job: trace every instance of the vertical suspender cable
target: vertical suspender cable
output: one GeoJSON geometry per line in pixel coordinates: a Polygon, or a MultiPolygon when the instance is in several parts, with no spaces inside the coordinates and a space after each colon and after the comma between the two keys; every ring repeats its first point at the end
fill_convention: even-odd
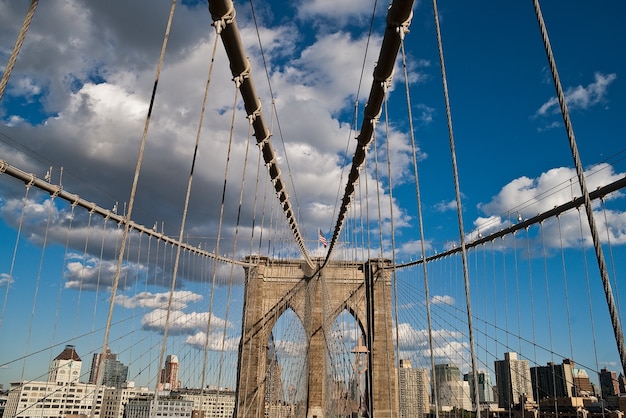
{"type": "Polygon", "coordinates": [[[626,351],[622,326],[616,308],[605,259],[599,235],[593,214],[592,206],[576,141],[563,90],[558,73],[555,60],[538,0],[533,0],[534,7],[552,75],[562,115],[564,122],[575,167],[584,200],[584,205],[589,225],[604,291],[607,304],[622,365],[622,372],[626,374],[626,351]]]}
{"type": "Polygon", "coordinates": [[[447,81],[438,13],[437,1],[433,0],[433,6],[439,54],[446,111],[451,156],[453,169],[457,209],[459,232],[462,260],[468,323],[469,340],[471,356],[472,373],[474,393],[473,392],[476,411],[479,411],[479,405],[478,376],[477,372],[472,317],[468,269],[467,264],[467,251],[465,241],[465,237],[462,214],[461,197],[456,157],[454,137],[452,125],[451,110],[448,91],[447,81]]]}
{"type": "MultiPolygon", "coordinates": [[[[427,318],[429,349],[430,347],[430,362],[431,368],[434,374],[435,364],[433,342],[432,323],[429,290],[428,274],[426,262],[425,247],[425,235],[423,222],[423,218],[418,166],[416,152],[415,137],[408,79],[404,38],[405,37],[401,37],[401,48],[406,97],[408,110],[408,117],[411,142],[411,151],[414,174],[415,188],[417,207],[420,237],[420,244],[423,273],[424,287],[424,294],[427,318]]],[[[439,418],[437,391],[437,385],[433,383],[433,400],[435,408],[435,418],[439,418]]]]}
{"type": "MultiPolygon", "coordinates": [[[[385,94],[384,100],[385,122],[385,142],[387,154],[387,172],[389,185],[390,225],[390,234],[392,257],[392,284],[394,300],[393,306],[394,312],[392,316],[392,321],[395,316],[396,328],[395,326],[396,336],[393,353],[396,353],[395,367],[399,368],[399,361],[397,357],[399,356],[399,337],[398,332],[397,283],[396,270],[395,266],[396,262],[395,255],[395,245],[394,234],[395,234],[393,218],[393,184],[391,174],[391,165],[390,160],[391,158],[389,142],[390,138],[389,133],[389,127],[388,98],[388,94],[385,94]]],[[[393,412],[393,401],[389,398],[389,406],[391,411],[393,412]]],[[[393,364],[389,360],[389,349],[387,346],[387,364],[393,364]]],[[[391,307],[390,305],[389,310],[385,309],[385,312],[391,312],[391,307]]],[[[392,387],[392,382],[390,381],[387,383],[392,387]]],[[[391,391],[388,391],[389,395],[391,396],[391,391]]]]}
{"type": "Polygon", "coordinates": [[[13,68],[17,59],[17,57],[20,51],[27,32],[29,28],[37,6],[38,4],[38,0],[32,0],[21,28],[17,39],[2,77],[0,81],[0,101],[2,98],[13,68]]]}
{"type": "MultiPolygon", "coordinates": [[[[143,132],[136,166],[128,206],[128,210],[125,216],[129,221],[132,217],[132,211],[134,207],[134,203],[146,142],[159,79],[171,27],[176,4],[176,0],[172,0],[168,20],[158,63],[152,92],[143,132]]],[[[101,371],[107,348],[115,302],[115,298],[121,273],[125,250],[126,243],[130,228],[130,222],[125,222],[119,250],[115,276],[111,288],[111,294],[101,354],[99,358],[97,370],[101,371]]],[[[95,391],[98,393],[100,389],[102,377],[100,373],[99,374],[95,391]]],[[[91,410],[90,418],[93,418],[95,410],[95,403],[98,397],[94,395],[94,404],[91,410]]],[[[164,361],[160,358],[159,365],[164,361]]]]}
{"type": "MultiPolygon", "coordinates": [[[[32,334],[32,327],[34,320],[36,307],[44,261],[51,221],[53,209],[55,209],[55,205],[54,200],[55,196],[53,196],[46,202],[49,202],[46,226],[43,239],[41,252],[39,266],[37,274],[30,319],[28,329],[27,338],[25,346],[24,357],[20,380],[23,382],[29,346],[32,334]]],[[[7,282],[7,287],[10,285],[7,282]]]]}
{"type": "Polygon", "coordinates": [[[23,198],[21,211],[15,243],[9,271],[8,278],[6,285],[6,289],[3,303],[2,308],[0,312],[0,330],[2,326],[7,303],[8,303],[8,296],[11,282],[13,281],[13,273],[18,249],[21,235],[25,212],[26,204],[28,200],[28,196],[32,183],[27,183],[25,194],[23,198]]]}

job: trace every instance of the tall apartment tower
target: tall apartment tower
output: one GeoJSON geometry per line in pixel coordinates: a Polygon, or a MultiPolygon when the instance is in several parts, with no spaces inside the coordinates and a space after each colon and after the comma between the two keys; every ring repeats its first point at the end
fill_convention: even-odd
{"type": "Polygon", "coordinates": [[[175,390],[180,388],[181,386],[180,382],[178,378],[179,364],[178,359],[176,355],[167,355],[165,363],[165,368],[161,370],[160,383],[163,389],[170,390],[175,390]]]}
{"type": "Polygon", "coordinates": [[[428,373],[426,369],[413,369],[410,359],[400,359],[399,377],[399,398],[400,418],[405,418],[414,417],[421,418],[426,416],[430,411],[430,404],[428,386],[428,373]]]}
{"type": "Polygon", "coordinates": [[[602,393],[602,397],[606,399],[610,396],[617,396],[620,394],[620,390],[617,376],[616,372],[603,368],[600,372],[600,384],[602,393]]]}
{"type": "MultiPolygon", "coordinates": [[[[128,367],[121,363],[117,358],[117,354],[112,353],[108,346],[101,365],[102,369],[102,386],[113,387],[120,389],[127,379],[128,371],[128,367]]],[[[97,384],[98,369],[100,361],[101,353],[94,353],[91,366],[89,380],[89,384],[97,384]]]]}
{"type": "MultiPolygon", "coordinates": [[[[490,374],[482,370],[478,370],[477,374],[478,380],[478,386],[479,402],[482,404],[491,404],[495,402],[493,387],[490,374]]],[[[473,373],[465,373],[463,379],[469,383],[470,393],[473,397],[474,390],[473,373]]]]}
{"type": "Polygon", "coordinates": [[[539,366],[530,368],[531,374],[533,391],[533,395],[540,401],[546,398],[567,398],[572,397],[574,393],[573,374],[573,369],[574,363],[568,359],[564,359],[562,364],[555,364],[550,362],[545,366],[539,366]]]}
{"type": "Polygon", "coordinates": [[[437,390],[432,393],[436,393],[438,406],[443,410],[449,410],[453,408],[468,410],[472,410],[472,402],[470,397],[469,382],[462,381],[459,367],[454,364],[436,364],[434,371],[433,387],[437,390]]]}
{"type": "Polygon", "coordinates": [[[78,382],[80,377],[82,365],[82,361],[76,352],[74,345],[66,345],[64,349],[51,363],[50,368],[48,381],[50,382],[66,384],[78,382]]]}
{"type": "Polygon", "coordinates": [[[529,365],[527,360],[518,360],[516,352],[506,352],[504,360],[498,360],[494,361],[499,405],[502,408],[508,409],[525,401],[534,401],[532,390],[531,376],[529,365]]]}

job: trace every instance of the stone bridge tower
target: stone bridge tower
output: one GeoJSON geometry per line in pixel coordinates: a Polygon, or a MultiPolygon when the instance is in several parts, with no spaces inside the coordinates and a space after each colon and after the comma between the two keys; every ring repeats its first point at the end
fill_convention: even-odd
{"type": "Polygon", "coordinates": [[[246,268],[246,277],[241,341],[239,346],[238,381],[236,408],[236,417],[264,417],[265,399],[265,381],[267,362],[267,350],[270,334],[277,320],[290,307],[302,322],[307,340],[307,372],[308,378],[306,411],[301,411],[298,416],[310,418],[323,418],[328,396],[325,392],[327,351],[325,333],[329,331],[336,318],[344,309],[352,314],[363,332],[365,344],[369,350],[368,359],[369,366],[366,375],[366,397],[376,418],[398,417],[397,374],[395,366],[391,308],[391,273],[388,260],[373,260],[364,263],[348,262],[329,262],[322,270],[309,268],[304,261],[276,261],[263,257],[253,259],[252,267],[246,268]]]}

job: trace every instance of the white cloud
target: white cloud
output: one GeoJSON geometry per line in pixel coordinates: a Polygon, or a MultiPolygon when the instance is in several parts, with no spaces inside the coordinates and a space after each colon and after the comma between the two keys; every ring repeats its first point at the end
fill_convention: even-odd
{"type": "MultiPolygon", "coordinates": [[[[311,1],[302,1],[297,7],[299,19],[323,18],[324,21],[337,22],[337,21],[344,22],[349,19],[356,19],[368,17],[372,12],[371,8],[363,7],[363,1],[359,0],[315,0],[311,1]]],[[[371,3],[372,7],[375,4],[371,3]]]]}
{"type": "MultiPolygon", "coordinates": [[[[526,219],[547,211],[581,196],[581,192],[574,168],[558,167],[542,173],[537,178],[522,177],[515,179],[503,187],[497,195],[488,203],[479,205],[479,209],[488,216],[477,218],[474,223],[473,237],[479,232],[483,235],[507,227],[516,222],[518,217],[526,219]]],[[[542,228],[546,244],[551,247],[560,247],[562,239],[564,247],[579,246],[581,237],[578,213],[573,210],[560,215],[558,222],[546,222],[542,228]]],[[[625,238],[626,213],[608,210],[605,223],[603,214],[599,213],[598,201],[594,204],[598,229],[605,232],[600,233],[601,240],[607,241],[607,227],[613,244],[623,243],[625,238]]],[[[585,173],[588,191],[592,191],[624,177],[626,173],[616,173],[611,165],[604,163],[588,167],[585,173]]],[[[582,237],[588,244],[591,240],[586,227],[582,237]]],[[[613,194],[606,197],[607,200],[621,198],[621,194],[613,194]]],[[[585,216],[583,207],[581,216],[585,216]]]]}
{"type": "Polygon", "coordinates": [[[457,205],[456,200],[453,200],[445,202],[445,201],[440,202],[435,205],[435,209],[440,212],[444,212],[448,211],[455,210],[457,209],[457,205]]]}
{"type": "Polygon", "coordinates": [[[436,295],[431,298],[431,304],[436,305],[448,305],[453,306],[455,303],[455,299],[452,297],[448,295],[436,295]]]}
{"type": "MultiPolygon", "coordinates": [[[[147,292],[141,292],[132,296],[117,295],[115,299],[115,303],[126,308],[141,308],[162,309],[167,308],[169,299],[170,297],[169,292],[155,293],[147,292]]],[[[171,310],[181,310],[187,307],[190,302],[196,302],[202,299],[202,296],[194,292],[182,290],[172,292],[171,310]]]]}
{"type": "MultiPolygon", "coordinates": [[[[585,110],[597,104],[605,103],[607,99],[608,88],[617,77],[615,73],[607,74],[603,74],[598,72],[594,74],[594,81],[586,86],[579,85],[575,87],[568,88],[565,92],[565,97],[569,110],[585,110]]],[[[536,116],[542,116],[559,113],[560,111],[557,97],[552,97],[537,110],[536,116]]]]}
{"type": "Polygon", "coordinates": [[[0,287],[10,286],[14,281],[14,279],[7,273],[0,273],[0,287]]]}
{"type": "MultiPolygon", "coordinates": [[[[437,363],[453,363],[460,364],[461,360],[466,356],[468,348],[467,343],[462,341],[463,335],[458,331],[443,329],[433,329],[431,333],[433,341],[433,349],[432,351],[437,363]]],[[[431,353],[428,330],[424,329],[417,330],[411,324],[405,323],[398,324],[399,348],[405,356],[410,357],[419,356],[417,357],[429,358],[431,353]]]]}
{"type": "Polygon", "coordinates": [[[222,333],[212,332],[207,338],[207,334],[204,332],[198,332],[187,337],[185,343],[190,345],[200,350],[204,350],[205,345],[207,345],[209,351],[238,351],[240,337],[230,337],[224,338],[222,333]]]}
{"type": "MultiPolygon", "coordinates": [[[[422,243],[418,240],[413,241],[408,241],[402,242],[398,248],[396,248],[396,254],[400,257],[410,257],[414,260],[420,259],[422,250],[422,243]]],[[[432,252],[433,247],[432,242],[427,240],[424,244],[424,250],[426,254],[432,252]]]]}
{"type": "MultiPolygon", "coordinates": [[[[209,319],[211,322],[211,331],[223,329],[224,325],[226,321],[208,312],[194,312],[186,313],[178,310],[170,312],[168,333],[172,335],[189,334],[193,334],[206,329],[209,319]]],[[[167,320],[167,310],[158,308],[146,314],[142,317],[142,327],[147,330],[157,331],[163,334],[167,320]]],[[[232,327],[232,324],[228,323],[227,327],[232,327]]]]}

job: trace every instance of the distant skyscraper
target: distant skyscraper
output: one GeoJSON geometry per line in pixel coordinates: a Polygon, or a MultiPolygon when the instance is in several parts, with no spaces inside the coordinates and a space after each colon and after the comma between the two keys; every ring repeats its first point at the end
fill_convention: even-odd
{"type": "Polygon", "coordinates": [[[603,368],[600,372],[600,384],[601,388],[602,396],[605,399],[611,396],[617,396],[620,394],[620,390],[617,376],[616,372],[603,368]]]}
{"type": "Polygon", "coordinates": [[[534,396],[540,401],[546,398],[565,398],[573,396],[573,377],[572,373],[574,363],[568,359],[564,359],[562,364],[555,364],[550,362],[545,366],[539,366],[530,368],[534,396]]]}
{"type": "Polygon", "coordinates": [[[267,366],[265,388],[265,401],[267,405],[282,403],[283,399],[282,377],[282,367],[278,360],[273,335],[271,333],[269,343],[267,347],[267,366]]]}
{"type": "MultiPolygon", "coordinates": [[[[117,354],[112,354],[110,348],[107,347],[106,353],[102,362],[102,368],[103,372],[101,385],[109,387],[121,388],[124,383],[127,379],[128,371],[128,367],[121,363],[117,358],[117,354]]],[[[89,383],[96,384],[96,380],[98,371],[98,366],[101,355],[101,353],[95,353],[93,356],[90,372],[89,383]]]]}
{"type": "Polygon", "coordinates": [[[519,404],[522,400],[522,395],[524,395],[526,400],[530,401],[534,401],[532,389],[530,370],[527,360],[518,360],[516,352],[506,352],[504,360],[496,360],[494,363],[495,367],[499,406],[507,409],[519,404]]]}
{"type": "Polygon", "coordinates": [[[443,410],[454,408],[469,410],[473,409],[469,389],[469,383],[461,380],[460,370],[456,364],[436,364],[434,372],[434,382],[433,384],[436,388],[436,394],[439,407],[443,410]]]}
{"type": "MultiPolygon", "coordinates": [[[[478,380],[478,387],[479,401],[481,404],[485,404],[494,403],[495,399],[493,391],[493,386],[491,380],[490,373],[480,370],[477,372],[478,380]]],[[[464,380],[469,383],[470,391],[470,396],[473,396],[474,391],[473,387],[473,373],[468,373],[464,375],[464,380]]]]}
{"type": "Polygon", "coordinates": [[[180,388],[181,386],[178,376],[179,366],[178,359],[176,355],[167,355],[165,363],[165,368],[161,370],[160,383],[163,389],[175,390],[180,388]]]}
{"type": "Polygon", "coordinates": [[[399,396],[400,418],[417,417],[422,417],[427,415],[430,411],[430,404],[428,388],[428,373],[426,369],[413,369],[410,360],[400,360],[399,377],[399,396]]]}

